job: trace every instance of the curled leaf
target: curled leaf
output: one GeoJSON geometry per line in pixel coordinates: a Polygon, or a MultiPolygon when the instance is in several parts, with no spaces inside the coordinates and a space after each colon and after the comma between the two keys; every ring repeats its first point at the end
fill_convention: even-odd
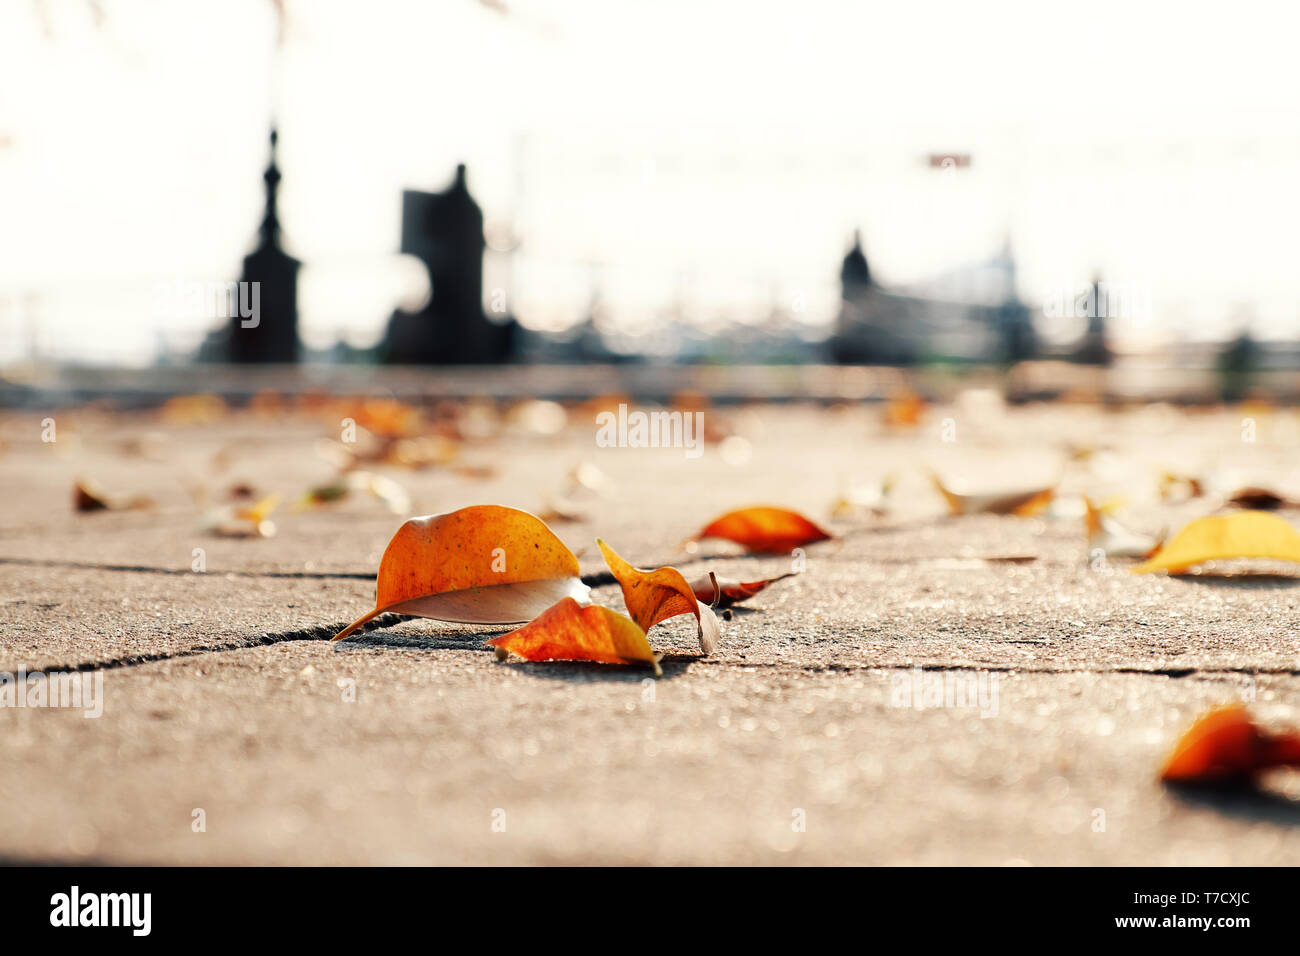
{"type": "Polygon", "coordinates": [[[656,676],[661,676],[662,670],[642,628],[628,617],[598,605],[583,607],[571,597],[565,597],[521,628],[485,642],[500,651],[506,651],[532,661],[575,660],[617,664],[645,663],[652,666],[656,676]]]}
{"type": "Polygon", "coordinates": [[[691,586],[698,601],[718,609],[724,609],[747,600],[763,590],[772,583],[795,576],[795,572],[788,572],[771,578],[748,582],[718,582],[715,575],[710,574],[692,582],[691,586]]]}
{"type": "Polygon", "coordinates": [[[578,560],[540,518],[526,512],[500,505],[471,506],[445,514],[412,518],[403,524],[385,550],[378,573],[376,607],[334,638],[343,639],[370,620],[387,611],[460,623],[501,624],[527,622],[562,598],[571,597],[586,602],[590,589],[580,581],[578,560]]]}
{"type": "Polygon", "coordinates": [[[1055,487],[1000,491],[988,493],[969,493],[945,484],[936,474],[932,474],[932,482],[945,499],[952,515],[965,515],[984,513],[1004,515],[1033,516],[1042,513],[1051,502],[1055,494],[1055,487]]]}
{"type": "Polygon", "coordinates": [[[1211,516],[1194,520],[1175,535],[1150,559],[1134,568],[1134,572],[1145,573],[1163,570],[1175,574],[1210,560],[1240,558],[1258,558],[1300,562],[1300,534],[1284,519],[1266,512],[1245,511],[1221,516],[1211,516]]]}
{"type": "Polygon", "coordinates": [[[1300,734],[1291,733],[1272,735],[1256,726],[1243,705],[1233,704],[1213,710],[1199,718],[1180,739],[1161,770],[1161,779],[1167,782],[1219,784],[1245,782],[1263,770],[1285,766],[1300,767],[1300,734]]]}
{"type": "Polygon", "coordinates": [[[608,566],[621,587],[625,603],[632,619],[644,632],[655,624],[680,614],[693,614],[697,620],[697,634],[700,645],[706,655],[712,653],[720,636],[720,626],[709,605],[712,601],[701,602],[696,592],[677,569],[668,567],[648,571],[634,568],[601,539],[596,541],[608,566]]]}
{"type": "Polygon", "coordinates": [[[110,505],[105,495],[87,482],[79,480],[74,484],[73,497],[74,509],[79,512],[90,512],[104,510],[110,510],[110,505]]]}
{"type": "Polygon", "coordinates": [[[784,508],[759,506],[729,512],[712,521],[696,535],[695,539],[720,538],[732,541],[743,546],[750,552],[772,554],[789,552],[808,543],[830,539],[832,535],[798,513],[784,508]]]}
{"type": "Polygon", "coordinates": [[[73,492],[73,506],[77,512],[90,512],[108,510],[130,510],[150,508],[154,503],[148,496],[137,496],[129,498],[112,498],[95,485],[87,480],[80,479],[75,482],[73,492]]]}

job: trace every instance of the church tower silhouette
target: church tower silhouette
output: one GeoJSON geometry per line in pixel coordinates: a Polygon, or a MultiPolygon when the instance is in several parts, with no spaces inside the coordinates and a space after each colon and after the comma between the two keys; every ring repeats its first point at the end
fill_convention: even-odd
{"type": "Polygon", "coordinates": [[[229,361],[237,363],[293,363],[298,361],[299,344],[297,329],[297,280],[301,263],[283,250],[277,206],[277,194],[281,176],[276,160],[278,133],[273,128],[270,135],[270,160],[264,174],[266,201],[257,247],[243,261],[241,282],[258,284],[256,301],[258,305],[257,314],[249,319],[237,314],[229,319],[227,342],[229,361]]]}

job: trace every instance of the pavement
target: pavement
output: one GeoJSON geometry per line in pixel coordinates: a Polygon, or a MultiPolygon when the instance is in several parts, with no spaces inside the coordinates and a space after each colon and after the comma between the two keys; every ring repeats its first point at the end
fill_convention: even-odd
{"type": "MultiPolygon", "coordinates": [[[[650,631],[665,672],[593,664],[499,662],[482,641],[509,629],[402,620],[334,645],[327,637],[372,606],[378,557],[403,518],[367,495],[300,512],[289,504],[336,474],[321,442],[340,435],[336,411],[231,412],[204,422],[97,406],[0,412],[0,671],[102,678],[102,716],[74,708],[0,706],[0,861],[234,864],[1294,864],[1300,861],[1300,774],[1277,773],[1246,793],[1173,792],[1155,778],[1176,736],[1207,706],[1244,698],[1267,725],[1300,726],[1299,572],[1292,565],[1228,564],[1185,578],[1131,574],[1126,563],[1088,554],[1076,495],[1123,499],[1128,523],[1155,532],[1212,511],[1235,485],[1264,483],[1297,497],[1296,413],[1259,408],[1197,412],[1156,405],[1120,410],[1061,404],[1006,408],[984,391],[929,409],[916,427],[885,427],[878,405],[755,404],[704,410],[711,440],[703,449],[599,447],[592,408],[571,406],[561,427],[551,406],[512,416],[481,414],[454,463],[423,469],[365,466],[402,484],[414,515],[485,503],[573,513],[551,524],[589,573],[602,571],[597,535],[634,563],[749,580],[801,569],[735,611],[713,656],[700,658],[691,622],[679,617],[650,631]],[[795,556],[746,556],[727,542],[681,543],[721,511],[761,502],[797,508],[838,535],[795,556]],[[948,516],[928,471],[987,490],[1058,484],[1059,502],[1041,517],[948,516]],[[201,520],[236,485],[284,495],[272,538],[218,538],[201,520]],[[78,477],[125,498],[147,494],[151,507],[77,514],[70,504],[78,477]],[[832,518],[832,505],[851,488],[874,488],[892,483],[880,513],[832,518]],[[1155,479],[1164,470],[1203,478],[1205,496],[1161,498],[1155,479]],[[570,476],[579,466],[598,479],[575,491],[570,476]]],[[[600,586],[595,599],[621,609],[618,587],[600,586]]]]}

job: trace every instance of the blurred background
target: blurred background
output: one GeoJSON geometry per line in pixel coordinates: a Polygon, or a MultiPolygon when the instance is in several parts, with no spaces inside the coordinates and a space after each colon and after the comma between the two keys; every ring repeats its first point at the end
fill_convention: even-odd
{"type": "Polygon", "coordinates": [[[1013,397],[1093,396],[1190,400],[1300,398],[1300,233],[1300,68],[1280,5],[1237,3],[1230,18],[1169,4],[854,3],[819,0],[763,6],[725,0],[620,5],[586,0],[373,0],[363,4],[315,0],[28,0],[0,8],[0,400],[17,405],[38,396],[246,390],[383,382],[388,390],[549,394],[704,387],[718,397],[866,397],[884,386],[865,370],[903,367],[930,391],[957,377],[997,381],[1013,397]],[[585,379],[573,363],[602,370],[585,379]]]}

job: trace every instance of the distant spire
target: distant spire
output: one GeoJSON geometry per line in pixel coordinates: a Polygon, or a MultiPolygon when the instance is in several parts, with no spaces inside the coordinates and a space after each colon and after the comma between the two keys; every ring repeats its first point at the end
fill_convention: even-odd
{"type": "Polygon", "coordinates": [[[841,282],[847,292],[851,287],[868,286],[872,284],[872,280],[868,263],[862,248],[860,230],[855,229],[853,246],[843,261],[841,272],[841,282]]]}
{"type": "Polygon", "coordinates": [[[263,219],[260,227],[261,245],[268,248],[275,248],[279,246],[280,234],[280,225],[277,212],[277,192],[281,177],[276,161],[278,131],[273,127],[270,133],[270,160],[263,177],[266,187],[266,201],[263,219]]]}

